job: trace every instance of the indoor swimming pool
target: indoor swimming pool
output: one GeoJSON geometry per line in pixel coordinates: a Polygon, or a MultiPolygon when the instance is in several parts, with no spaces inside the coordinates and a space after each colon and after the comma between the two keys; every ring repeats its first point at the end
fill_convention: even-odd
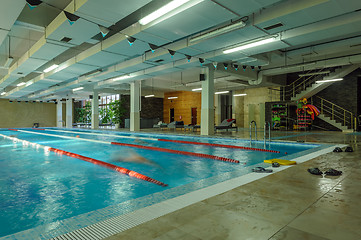
{"type": "Polygon", "coordinates": [[[63,129],[54,128],[38,129],[23,128],[11,130],[5,129],[0,130],[0,203],[1,207],[0,220],[0,239],[27,239],[22,236],[31,236],[47,239],[123,214],[127,213],[200,189],[237,177],[250,173],[253,167],[258,166],[268,167],[264,160],[273,158],[290,159],[316,151],[325,147],[319,144],[301,144],[281,142],[271,142],[255,141],[251,143],[245,140],[224,138],[198,137],[179,135],[127,133],[110,131],[63,129]],[[127,171],[117,171],[108,166],[115,166],[127,171]],[[156,181],[148,181],[138,175],[147,177],[156,181]],[[134,160],[134,155],[142,161],[134,160]],[[86,159],[92,159],[94,165],[86,159]]]}

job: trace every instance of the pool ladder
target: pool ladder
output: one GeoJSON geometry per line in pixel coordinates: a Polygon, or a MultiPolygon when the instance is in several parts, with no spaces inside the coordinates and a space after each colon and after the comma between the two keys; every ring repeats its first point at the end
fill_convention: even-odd
{"type": "Polygon", "coordinates": [[[264,127],[264,148],[266,148],[266,138],[267,124],[268,126],[268,140],[270,144],[271,140],[271,127],[269,122],[265,122],[264,127]]]}
{"type": "Polygon", "coordinates": [[[252,144],[252,123],[254,123],[255,135],[255,141],[257,141],[257,127],[256,120],[255,122],[254,120],[250,122],[250,131],[249,129],[250,133],[250,144],[252,144]]]}

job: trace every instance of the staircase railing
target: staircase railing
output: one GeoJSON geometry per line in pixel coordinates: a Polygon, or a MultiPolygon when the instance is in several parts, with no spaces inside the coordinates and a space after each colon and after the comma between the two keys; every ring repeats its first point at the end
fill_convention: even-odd
{"type": "Polygon", "coordinates": [[[356,118],[354,114],[350,111],[349,111],[342,107],[333,103],[330,101],[325,99],[318,96],[312,96],[311,99],[311,104],[315,105],[320,110],[321,114],[324,114],[337,122],[341,123],[343,126],[347,126],[348,128],[353,129],[357,126],[356,122],[356,118]]]}
{"type": "MultiPolygon", "coordinates": [[[[312,85],[315,81],[319,80],[322,76],[323,75],[318,75],[317,73],[321,72],[325,69],[321,69],[316,72],[312,72],[313,75],[312,75],[305,77],[300,77],[291,83],[282,87],[282,99],[283,101],[288,100],[305,90],[312,85]]],[[[310,71],[305,74],[311,74],[311,71],[310,71]]]]}

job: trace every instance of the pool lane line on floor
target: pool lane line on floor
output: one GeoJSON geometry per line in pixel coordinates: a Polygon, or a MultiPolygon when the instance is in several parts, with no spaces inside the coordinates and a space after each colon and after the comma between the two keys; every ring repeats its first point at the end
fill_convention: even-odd
{"type": "Polygon", "coordinates": [[[234,163],[240,163],[240,161],[228,158],[221,157],[213,155],[198,153],[182,151],[164,148],[153,147],[140,145],[115,142],[109,142],[97,140],[81,138],[77,137],[64,136],[39,132],[29,131],[24,130],[14,129],[14,131],[37,134],[39,135],[43,135],[62,138],[78,140],[82,140],[92,142],[102,143],[107,144],[118,145],[137,148],[150,150],[164,152],[176,154],[186,155],[191,156],[195,156],[203,158],[207,158],[217,160],[234,163]]]}
{"type": "Polygon", "coordinates": [[[245,150],[258,151],[269,152],[276,153],[280,153],[280,151],[270,150],[257,148],[238,146],[233,145],[217,144],[199,142],[187,141],[175,140],[156,138],[136,137],[127,136],[123,136],[111,134],[92,133],[88,133],[80,131],[71,131],[43,129],[36,129],[36,128],[33,130],[42,130],[59,132],[72,133],[86,134],[91,135],[112,136],[120,138],[127,138],[143,140],[161,141],[166,142],[174,142],[178,143],[189,144],[202,145],[215,147],[232,148],[245,150]]]}
{"type": "Polygon", "coordinates": [[[231,145],[218,144],[208,143],[199,142],[187,141],[178,140],[162,139],[158,139],[158,141],[169,142],[181,143],[186,144],[203,145],[216,147],[231,148],[246,150],[259,151],[276,153],[280,153],[280,151],[271,150],[265,149],[256,148],[239,146],[231,145]]]}
{"type": "Polygon", "coordinates": [[[27,145],[31,145],[42,148],[46,151],[51,151],[60,154],[75,158],[104,167],[111,169],[129,176],[133,177],[159,185],[165,187],[169,185],[159,181],[142,174],[119,166],[102,161],[92,158],[91,158],[78,154],[47,146],[39,144],[13,137],[5,136],[7,135],[0,134],[0,136],[2,136],[8,139],[15,141],[19,141],[27,145]]]}

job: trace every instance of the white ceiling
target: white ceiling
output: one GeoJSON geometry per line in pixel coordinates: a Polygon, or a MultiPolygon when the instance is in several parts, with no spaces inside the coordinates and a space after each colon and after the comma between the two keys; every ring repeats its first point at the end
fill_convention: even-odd
{"type": "MultiPolygon", "coordinates": [[[[53,96],[60,97],[72,94],[71,89],[83,85],[85,90],[75,93],[84,96],[90,95],[93,88],[103,92],[118,91],[125,94],[129,92],[128,83],[135,80],[142,80],[142,87],[144,95],[150,90],[160,93],[177,90],[190,90],[199,84],[199,75],[204,67],[211,66],[213,62],[219,62],[215,74],[217,90],[246,88],[248,80],[256,75],[249,66],[255,66],[257,71],[263,71],[265,75],[276,75],[299,71],[299,68],[288,68],[288,64],[294,66],[324,60],[324,65],[317,64],[317,68],[328,68],[328,59],[333,59],[361,54],[361,0],[250,0],[246,1],[232,0],[205,0],[159,23],[140,26],[138,20],[172,0],[148,0],[126,1],[112,0],[66,0],[62,1],[44,0],[42,4],[31,11],[24,0],[7,0],[0,10],[0,92],[6,92],[1,98],[20,99],[49,99],[53,96]],[[193,43],[188,41],[193,37],[216,28],[224,26],[241,19],[245,21],[246,26],[212,38],[193,43]],[[223,54],[223,50],[253,40],[277,34],[281,41],[229,54],[223,54]],[[81,18],[72,25],[69,24],[62,10],[70,11],[81,18]],[[104,38],[100,36],[98,25],[110,28],[111,32],[104,38]],[[108,79],[128,74],[135,77],[115,82],[108,79]],[[42,71],[55,63],[61,66],[57,69],[46,74],[42,71]],[[229,75],[223,68],[223,63],[228,63],[233,72],[229,75]],[[149,43],[161,46],[153,54],[150,50],[149,43]],[[125,35],[133,36],[137,40],[130,46],[125,35]],[[35,82],[28,86],[17,87],[18,82],[35,82]],[[9,68],[4,66],[9,56],[14,59],[9,68]],[[282,22],[283,26],[268,30],[263,29],[282,22]],[[231,64],[239,64],[239,71],[235,72],[231,64]],[[176,51],[173,57],[169,54],[168,49],[176,51]],[[60,41],[65,37],[70,38],[69,42],[60,41]],[[242,70],[242,64],[247,66],[246,72],[242,70]],[[188,63],[185,54],[192,57],[188,63]],[[202,65],[199,58],[206,60],[202,65]],[[256,67],[262,66],[261,70],[256,67]]],[[[352,64],[359,64],[357,56],[352,64]]],[[[340,61],[340,66],[347,64],[340,61]]]]}

